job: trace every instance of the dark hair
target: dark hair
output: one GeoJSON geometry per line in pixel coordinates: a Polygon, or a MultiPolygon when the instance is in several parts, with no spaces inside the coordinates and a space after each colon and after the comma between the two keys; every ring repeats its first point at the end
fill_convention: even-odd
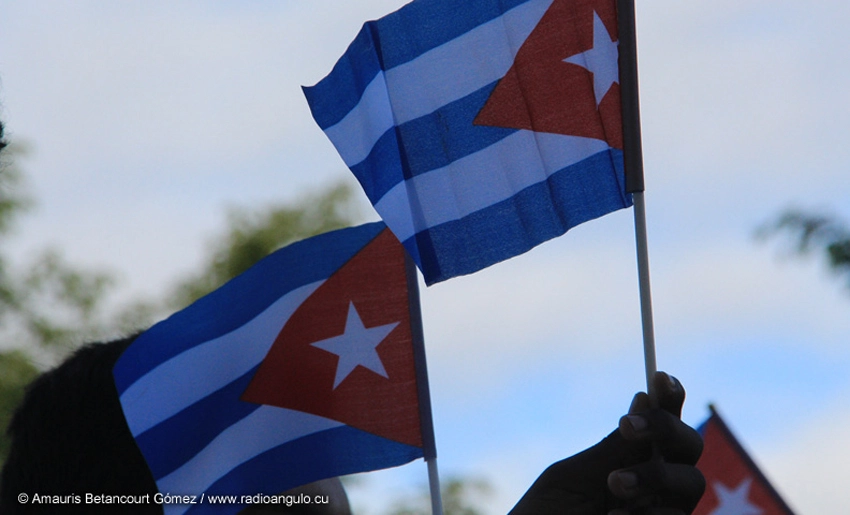
{"type": "MultiPolygon", "coordinates": [[[[17,499],[19,492],[64,497],[89,493],[120,494],[156,494],[157,487],[126,424],[111,374],[113,364],[134,338],[130,338],[103,344],[94,344],[83,347],[58,367],[41,375],[28,388],[24,399],[14,415],[8,431],[12,444],[0,481],[0,512],[7,514],[56,513],[57,506],[20,504],[17,499]]],[[[117,506],[104,506],[92,511],[93,506],[75,505],[72,500],[70,505],[62,505],[60,512],[65,513],[163,513],[159,505],[117,506]]]]}
{"type": "MultiPolygon", "coordinates": [[[[87,493],[113,495],[147,495],[151,500],[158,491],[156,483],[126,423],[112,374],[115,362],[136,337],[131,336],[121,340],[85,345],[54,369],[42,374],[29,387],[8,428],[11,446],[7,460],[0,476],[0,514],[9,515],[95,514],[162,515],[162,507],[156,504],[86,504],[82,498],[87,493]],[[65,504],[56,506],[48,502],[21,504],[19,494],[37,494],[65,504]]],[[[337,477],[288,490],[284,495],[304,493],[310,497],[321,494],[330,498],[330,504],[254,505],[241,512],[245,514],[350,515],[350,508],[344,488],[337,477]]]]}

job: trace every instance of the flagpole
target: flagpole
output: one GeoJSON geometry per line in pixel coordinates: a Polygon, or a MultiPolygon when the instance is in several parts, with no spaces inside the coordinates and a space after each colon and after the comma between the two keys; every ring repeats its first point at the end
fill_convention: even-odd
{"type": "Polygon", "coordinates": [[[419,401],[421,431],[423,442],[423,453],[428,472],[429,486],[432,509],[432,515],[443,515],[440,480],[438,471],[436,447],[425,352],[424,343],[424,332],[421,313],[417,267],[409,255],[405,252],[405,262],[410,310],[410,317],[415,368],[419,401]]]}
{"type": "Polygon", "coordinates": [[[426,459],[429,481],[429,486],[432,509],[432,515],[443,515],[443,511],[441,495],[441,490],[436,455],[430,459],[426,459]]]}
{"type": "Polygon", "coordinates": [[[650,284],[649,265],[644,192],[633,192],[638,271],[642,326],[643,334],[645,371],[648,391],[653,402],[656,401],[652,379],[657,369],[654,329],[650,284]]]}
{"type": "Polygon", "coordinates": [[[656,400],[652,379],[657,369],[653,318],[651,297],[645,200],[638,86],[635,4],[634,0],[617,0],[619,35],[619,76],[621,91],[623,126],[624,162],[626,185],[626,192],[632,194],[634,205],[635,229],[644,354],[647,389],[653,404],[656,400]]]}

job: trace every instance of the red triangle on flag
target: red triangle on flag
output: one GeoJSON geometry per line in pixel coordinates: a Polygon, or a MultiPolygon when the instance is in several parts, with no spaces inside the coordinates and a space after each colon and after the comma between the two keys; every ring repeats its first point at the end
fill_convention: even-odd
{"type": "Polygon", "coordinates": [[[415,446],[422,446],[416,379],[415,374],[404,249],[392,233],[386,229],[324,282],[289,318],[242,397],[244,401],[293,409],[329,418],[385,438],[415,446]],[[365,350],[352,351],[345,337],[355,330],[374,339],[365,350]]]}
{"type": "Polygon", "coordinates": [[[520,48],[510,69],[499,82],[474,121],[478,125],[495,126],[593,138],[607,141],[612,148],[622,149],[622,117],[619,82],[613,83],[601,99],[596,98],[593,73],[588,68],[566,61],[594,49],[595,36],[597,41],[615,43],[619,40],[615,0],[555,0],[520,48]],[[594,34],[596,16],[604,24],[607,34],[594,34]]]}
{"type": "Polygon", "coordinates": [[[712,415],[700,429],[704,442],[704,449],[697,466],[706,479],[706,492],[692,515],[713,515],[738,513],[743,514],[774,515],[794,515],[790,509],[733,435],[716,411],[712,407],[712,415]]]}

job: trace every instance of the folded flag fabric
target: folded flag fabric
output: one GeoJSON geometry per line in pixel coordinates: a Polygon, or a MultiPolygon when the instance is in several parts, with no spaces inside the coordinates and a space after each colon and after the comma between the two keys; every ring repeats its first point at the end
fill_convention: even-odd
{"type": "Polygon", "coordinates": [[[475,271],[524,252],[588,220],[632,204],[624,186],[622,120],[618,68],[618,32],[615,0],[416,0],[394,13],[366,24],[328,76],[314,86],[303,88],[313,115],[362,186],[378,213],[410,252],[429,284],[475,271]]]}
{"type": "Polygon", "coordinates": [[[714,407],[710,405],[711,415],[698,429],[704,439],[704,450],[697,466],[706,478],[706,492],[694,511],[693,515],[794,515],[792,511],[746,452],[717,412],[714,407]]]}
{"type": "MultiPolygon", "coordinates": [[[[217,290],[140,335],[115,364],[113,374],[127,423],[151,470],[161,492],[177,495],[270,495],[323,478],[399,465],[423,456],[423,440],[404,248],[382,222],[327,233],[283,248],[217,290]]],[[[240,505],[213,505],[202,503],[165,505],[165,513],[238,512],[240,505]]]]}

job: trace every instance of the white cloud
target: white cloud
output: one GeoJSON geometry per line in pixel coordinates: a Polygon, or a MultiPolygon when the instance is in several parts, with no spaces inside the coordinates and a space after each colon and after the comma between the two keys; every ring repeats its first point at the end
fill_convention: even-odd
{"type": "Polygon", "coordinates": [[[810,262],[778,262],[770,249],[758,248],[754,242],[741,242],[737,246],[708,241],[705,247],[694,247],[665,257],[656,280],[658,329],[670,339],[686,345],[689,340],[701,340],[707,335],[722,336],[716,345],[737,345],[741,337],[758,338],[773,337],[826,351],[843,351],[850,328],[850,319],[847,315],[850,299],[837,283],[829,280],[810,262]]]}
{"type": "Polygon", "coordinates": [[[850,391],[842,396],[843,401],[813,413],[804,406],[785,406],[780,408],[788,416],[797,416],[805,418],[805,424],[800,431],[788,436],[784,442],[776,443],[764,450],[762,462],[765,472],[792,508],[802,513],[841,513],[846,511],[846,467],[850,459],[850,438],[846,429],[850,423],[850,412],[847,408],[846,399],[850,398],[850,391]]]}
{"type": "MultiPolygon", "coordinates": [[[[529,253],[470,276],[425,289],[422,295],[429,353],[447,365],[471,370],[453,376],[455,381],[488,381],[494,371],[515,370],[518,365],[556,359],[602,360],[636,349],[640,344],[639,308],[633,244],[628,233],[630,213],[610,215],[611,220],[593,222],[529,253]],[[594,244],[591,240],[597,233],[604,243],[594,244]]],[[[850,296],[813,264],[777,262],[771,248],[759,248],[753,240],[726,241],[706,240],[702,246],[662,247],[651,258],[656,335],[662,357],[667,349],[680,353],[698,349],[711,340],[713,348],[733,350],[771,340],[819,354],[846,355],[846,335],[850,333],[850,296]]]]}
{"type": "Polygon", "coordinates": [[[756,208],[797,199],[802,202],[836,201],[850,194],[850,180],[843,169],[848,157],[842,121],[850,108],[844,93],[850,84],[846,67],[840,65],[843,27],[850,16],[846,5],[834,2],[812,3],[796,2],[779,5],[768,2],[706,3],[656,2],[643,6],[640,31],[642,101],[648,183],[656,188],[652,191],[665,198],[686,200],[703,213],[715,208],[719,217],[727,209],[749,205],[756,208]]]}

